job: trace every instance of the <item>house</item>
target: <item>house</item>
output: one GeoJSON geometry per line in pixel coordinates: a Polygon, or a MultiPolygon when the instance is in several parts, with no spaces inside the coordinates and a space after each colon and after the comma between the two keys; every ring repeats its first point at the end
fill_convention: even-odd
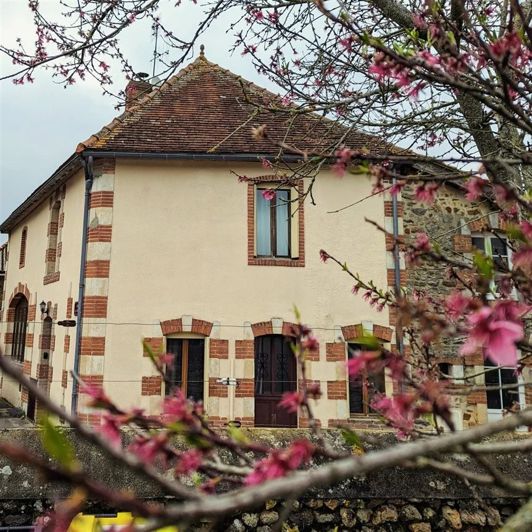
{"type": "MultiPolygon", "coordinates": [[[[99,418],[82,403],[70,372],[74,371],[84,382],[104,386],[107,393],[124,407],[138,406],[157,416],[166,389],[148,354],[170,351],[176,357],[167,374],[190,396],[204,401],[209,420],[220,427],[233,420],[244,426],[307,426],[308,419],[285,413],[276,406],[283,392],[298,387],[298,376],[288,345],[296,305],[320,341],[320,348],[305,361],[308,379],[320,382],[323,395],[316,405],[316,416],[324,428],[350,419],[360,427],[373,425],[367,407],[369,388],[363,383],[348,382],[344,361],[356,351],[358,338],[367,330],[386,345],[394,344],[394,316],[387,309],[381,312],[351,294],[347,281],[320,261],[320,247],[345,258],[360,275],[381,287],[393,287],[397,272],[404,286],[408,279],[403,260],[396,262],[388,239],[363,221],[368,217],[392,232],[394,208],[390,197],[371,195],[371,176],[347,175],[340,180],[330,169],[323,169],[314,184],[315,205],[301,196],[312,176],[302,174],[287,180],[291,166],[302,159],[302,152],[318,153],[339,139],[339,130],[329,122],[304,113],[288,119],[280,104],[278,113],[265,113],[260,105],[279,103],[274,95],[209,62],[203,54],[156,90],[144,81],[129,82],[125,112],[84,142],[0,227],[8,236],[9,257],[3,296],[2,349],[57,402],[95,424],[99,418]],[[289,140],[276,172],[267,163],[279,154],[278,142],[289,140]],[[267,138],[252,139],[251,128],[266,125],[267,138]],[[358,208],[329,213],[364,197],[358,208]],[[272,201],[267,200],[270,188],[277,191],[272,201]]],[[[27,391],[5,376],[1,380],[1,395],[33,417],[40,407],[27,391]]],[[[345,143],[381,155],[391,147],[373,136],[351,131],[345,143]]],[[[395,384],[384,374],[373,382],[376,389],[392,395],[395,384]]],[[[403,203],[398,205],[398,228],[402,229],[403,203]]],[[[462,407],[457,403],[456,417],[462,427],[462,407]]],[[[475,411],[473,418],[478,422],[486,418],[475,411]]]]}

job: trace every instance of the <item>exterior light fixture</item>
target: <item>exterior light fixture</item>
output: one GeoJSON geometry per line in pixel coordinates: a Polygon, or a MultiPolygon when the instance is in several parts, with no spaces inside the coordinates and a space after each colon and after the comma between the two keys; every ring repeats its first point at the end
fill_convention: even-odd
{"type": "Polygon", "coordinates": [[[48,318],[49,316],[49,310],[48,305],[43,299],[40,304],[41,315],[47,314],[46,315],[48,318]]]}

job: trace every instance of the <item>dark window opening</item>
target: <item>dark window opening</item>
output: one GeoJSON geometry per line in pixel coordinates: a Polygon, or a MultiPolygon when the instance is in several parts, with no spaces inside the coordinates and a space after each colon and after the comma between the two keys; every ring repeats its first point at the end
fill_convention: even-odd
{"type": "Polygon", "coordinates": [[[185,396],[196,401],[203,401],[204,397],[204,361],[205,343],[203,339],[167,339],[167,351],[174,355],[172,363],[166,368],[167,380],[165,391],[166,395],[171,394],[176,388],[180,388],[185,396]]]}
{"type": "Polygon", "coordinates": [[[451,377],[451,364],[449,363],[440,363],[438,364],[439,374],[439,379],[442,380],[449,380],[451,377]]]}
{"type": "Polygon", "coordinates": [[[500,368],[487,357],[485,364],[485,383],[488,388],[498,387],[498,389],[489,389],[486,391],[487,395],[487,405],[488,409],[501,410],[508,410],[514,408],[520,404],[519,396],[518,379],[514,368],[500,368]]]}
{"type": "MultiPolygon", "coordinates": [[[[376,395],[385,394],[385,376],[384,369],[375,373],[369,374],[364,370],[356,377],[349,376],[349,405],[351,414],[360,414],[367,415],[373,412],[369,406],[376,395]]],[[[363,346],[350,343],[348,349],[348,355],[349,359],[358,357],[364,351],[363,346]]]]}
{"type": "Polygon", "coordinates": [[[15,310],[13,333],[13,340],[11,356],[18,362],[23,362],[24,358],[28,312],[28,301],[25,297],[21,295],[16,305],[15,310]]]}
{"type": "Polygon", "coordinates": [[[275,190],[275,196],[270,200],[265,199],[263,195],[264,189],[256,189],[256,254],[260,257],[290,257],[291,250],[290,249],[291,218],[290,213],[290,190],[275,190]]]}

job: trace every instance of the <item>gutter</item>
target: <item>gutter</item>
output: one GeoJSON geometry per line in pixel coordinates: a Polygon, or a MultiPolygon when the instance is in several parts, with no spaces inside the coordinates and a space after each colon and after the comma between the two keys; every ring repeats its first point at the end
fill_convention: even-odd
{"type": "MultiPolygon", "coordinates": [[[[270,153],[232,153],[228,154],[212,153],[172,152],[140,152],[118,151],[105,151],[85,149],[82,153],[84,157],[88,156],[106,158],[106,157],[117,158],[147,159],[174,160],[232,161],[249,162],[257,162],[262,158],[271,159],[275,157],[270,153]]],[[[302,161],[303,156],[294,154],[286,154],[280,160],[290,162],[302,161]]]]}
{"type": "MultiPolygon", "coordinates": [[[[85,283],[86,266],[88,231],[90,197],[93,181],[93,157],[82,154],[81,161],[84,169],[85,183],[85,189],[83,217],[81,247],[80,270],[78,298],[77,324],[76,327],[76,340],[73,369],[74,377],[76,379],[79,374],[81,347],[83,327],[83,304],[86,284],[85,283]]],[[[79,383],[75,379],[73,382],[71,409],[71,414],[77,414],[79,391],[79,383]]]]}

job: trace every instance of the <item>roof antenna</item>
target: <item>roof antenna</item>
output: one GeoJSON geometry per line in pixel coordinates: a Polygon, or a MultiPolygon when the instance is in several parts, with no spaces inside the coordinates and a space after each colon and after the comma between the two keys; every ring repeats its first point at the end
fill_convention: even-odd
{"type": "Polygon", "coordinates": [[[201,44],[200,47],[200,57],[205,57],[205,48],[204,44],[201,44]]]}
{"type": "Polygon", "coordinates": [[[155,23],[155,42],[153,56],[153,66],[152,77],[155,77],[156,67],[157,55],[158,37],[159,25],[155,23]]]}

